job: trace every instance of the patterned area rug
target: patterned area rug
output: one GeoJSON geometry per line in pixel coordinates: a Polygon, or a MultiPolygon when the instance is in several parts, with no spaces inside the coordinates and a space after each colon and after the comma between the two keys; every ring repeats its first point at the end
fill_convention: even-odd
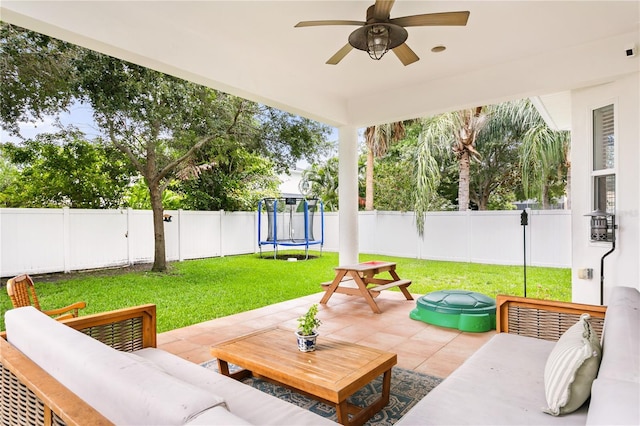
{"type": "MultiPolygon", "coordinates": [[[[442,381],[442,379],[424,374],[396,367],[392,369],[390,403],[375,415],[374,415],[365,425],[382,426],[392,425],[396,422],[412,407],[430,391],[442,381]]],[[[323,416],[336,420],[335,408],[302,395],[283,387],[269,382],[251,377],[243,380],[243,382],[255,388],[323,416]]],[[[349,398],[349,402],[359,406],[366,406],[380,395],[382,384],[382,375],[364,387],[349,398]]],[[[216,360],[211,360],[201,364],[203,367],[218,370],[216,360]]],[[[230,371],[236,371],[240,368],[230,364],[230,371]]]]}

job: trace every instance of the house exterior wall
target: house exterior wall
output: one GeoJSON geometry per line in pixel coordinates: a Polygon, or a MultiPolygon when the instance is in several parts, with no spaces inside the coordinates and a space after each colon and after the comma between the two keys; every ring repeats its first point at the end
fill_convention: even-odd
{"type": "Polygon", "coordinates": [[[611,243],[590,243],[590,218],[583,216],[593,211],[593,201],[591,176],[592,166],[592,110],[610,104],[614,104],[615,124],[616,221],[619,227],[616,232],[616,248],[604,261],[604,304],[607,305],[607,296],[611,287],[621,285],[640,288],[640,172],[640,73],[633,73],[609,83],[572,91],[572,140],[571,163],[572,185],[572,297],[574,302],[600,304],[600,259],[611,247],[611,243]],[[577,271],[582,268],[593,268],[593,279],[579,279],[577,271]]]}

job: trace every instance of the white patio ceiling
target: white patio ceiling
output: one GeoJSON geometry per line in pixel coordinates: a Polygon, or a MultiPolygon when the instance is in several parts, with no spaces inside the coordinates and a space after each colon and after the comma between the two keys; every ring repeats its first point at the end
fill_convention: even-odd
{"type": "Polygon", "coordinates": [[[410,27],[407,43],[421,59],[405,68],[391,51],[380,61],[372,61],[365,52],[354,50],[338,65],[326,65],[325,61],[346,43],[353,26],[293,28],[298,21],[328,19],[364,20],[366,9],[374,1],[19,1],[3,0],[0,5],[2,20],[62,39],[149,67],[336,126],[363,126],[422,116],[460,108],[559,92],[602,83],[638,69],[638,57],[627,58],[625,48],[640,44],[640,3],[636,1],[396,1],[390,17],[469,9],[470,17],[466,27],[410,27]],[[435,45],[445,45],[448,49],[440,54],[430,52],[435,45]]]}

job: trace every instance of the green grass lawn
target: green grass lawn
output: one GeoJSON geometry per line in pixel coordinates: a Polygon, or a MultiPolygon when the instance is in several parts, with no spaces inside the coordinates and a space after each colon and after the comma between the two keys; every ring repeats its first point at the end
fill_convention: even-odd
{"type": "MultiPolygon", "coordinates": [[[[169,273],[162,274],[145,271],[133,272],[113,271],[98,273],[73,273],[56,282],[45,282],[34,278],[41,306],[45,310],[63,306],[76,301],[85,300],[88,306],[80,315],[107,311],[147,303],[157,304],[158,333],[292,299],[322,291],[318,283],[334,278],[334,267],[338,265],[338,254],[324,252],[321,257],[305,261],[291,262],[271,259],[261,259],[256,255],[231,256],[171,263],[169,273]]],[[[414,294],[422,294],[441,289],[463,289],[479,292],[494,297],[499,294],[523,295],[523,266],[504,266],[424,260],[361,254],[360,261],[383,260],[396,262],[398,275],[413,282],[409,289],[414,294]]],[[[528,267],[527,272],[527,297],[571,301],[571,269],[528,267]]],[[[3,314],[0,326],[4,331],[4,312],[12,306],[5,291],[0,300],[0,309],[3,314]]]]}

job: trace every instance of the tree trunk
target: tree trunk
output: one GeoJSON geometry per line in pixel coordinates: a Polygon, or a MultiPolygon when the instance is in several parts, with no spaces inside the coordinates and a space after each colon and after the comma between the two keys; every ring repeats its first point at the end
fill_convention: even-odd
{"type": "Polygon", "coordinates": [[[490,190],[486,189],[482,189],[480,195],[478,203],[478,210],[483,211],[484,211],[488,210],[488,206],[490,194],[490,190]]]}
{"type": "Polygon", "coordinates": [[[460,153],[459,166],[459,184],[458,195],[459,211],[464,211],[468,210],[469,206],[469,194],[470,172],[470,156],[468,150],[464,150],[460,153]]]}
{"type": "Polygon", "coordinates": [[[543,210],[548,210],[550,209],[549,190],[549,186],[547,182],[548,181],[545,181],[542,186],[541,194],[542,202],[542,206],[543,210]]]}
{"type": "Polygon", "coordinates": [[[365,210],[370,211],[374,209],[374,155],[373,150],[369,149],[367,155],[366,170],[366,174],[365,201],[365,210]]]}
{"type": "Polygon", "coordinates": [[[148,182],[153,215],[154,237],[155,244],[154,253],[154,261],[152,271],[159,272],[164,272],[167,270],[166,259],[164,226],[163,215],[162,192],[159,183],[154,181],[148,182]]]}

